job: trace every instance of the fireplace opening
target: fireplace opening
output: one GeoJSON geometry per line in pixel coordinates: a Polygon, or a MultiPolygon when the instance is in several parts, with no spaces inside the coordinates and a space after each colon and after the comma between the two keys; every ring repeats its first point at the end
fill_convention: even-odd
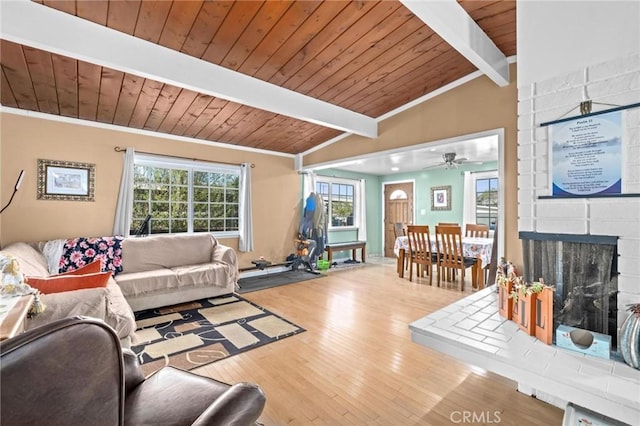
{"type": "Polygon", "coordinates": [[[523,277],[527,283],[543,278],[546,283],[555,287],[554,300],[554,343],[557,328],[560,324],[611,336],[611,349],[615,351],[617,340],[618,320],[617,237],[611,236],[576,235],[521,232],[519,237],[522,241],[524,266],[523,277]]]}

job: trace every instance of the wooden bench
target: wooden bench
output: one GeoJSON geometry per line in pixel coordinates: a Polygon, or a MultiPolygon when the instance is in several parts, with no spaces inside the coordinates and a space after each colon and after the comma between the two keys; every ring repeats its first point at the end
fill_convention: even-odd
{"type": "Polygon", "coordinates": [[[328,254],[328,261],[331,266],[333,253],[336,252],[350,250],[352,251],[352,259],[356,262],[356,250],[361,249],[361,254],[362,262],[365,263],[366,249],[366,241],[353,241],[349,242],[332,243],[325,245],[325,250],[328,254]]]}

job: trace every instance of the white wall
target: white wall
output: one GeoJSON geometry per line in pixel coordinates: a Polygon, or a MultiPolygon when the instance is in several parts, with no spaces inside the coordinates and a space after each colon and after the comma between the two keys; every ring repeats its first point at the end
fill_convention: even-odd
{"type": "Polygon", "coordinates": [[[612,1],[614,0],[598,1],[518,0],[516,9],[517,17],[517,63],[518,87],[527,86],[535,82],[540,81],[633,53],[638,52],[640,44],[640,1],[636,0],[612,1]]]}
{"type": "MultiPolygon", "coordinates": [[[[590,99],[595,103],[622,105],[640,102],[640,2],[619,2],[519,2],[518,3],[518,37],[528,42],[540,36],[539,46],[522,41],[518,47],[518,173],[519,231],[605,235],[619,236],[618,248],[619,290],[618,302],[619,322],[629,314],[624,311],[624,305],[640,300],[640,198],[538,199],[539,196],[552,195],[549,186],[548,128],[538,126],[543,122],[580,114],[577,107],[582,100],[590,99]],[[599,34],[587,35],[584,42],[578,44],[578,36],[586,28],[594,28],[596,15],[599,34]],[[523,19],[527,11],[535,11],[534,18],[523,19]],[[561,27],[555,24],[555,18],[560,16],[564,17],[561,27]],[[568,43],[577,43],[576,48],[568,51],[568,43]],[[573,13],[566,8],[573,3],[573,13]],[[546,60],[545,66],[541,66],[540,60],[546,60]],[[524,74],[527,82],[519,80],[524,74]],[[632,44],[627,37],[635,37],[632,44]],[[526,64],[533,64],[529,70],[526,64]]],[[[640,193],[640,108],[625,110],[625,137],[623,141],[623,178],[625,193],[640,193]]],[[[611,108],[595,104],[594,111],[611,108]]]]}

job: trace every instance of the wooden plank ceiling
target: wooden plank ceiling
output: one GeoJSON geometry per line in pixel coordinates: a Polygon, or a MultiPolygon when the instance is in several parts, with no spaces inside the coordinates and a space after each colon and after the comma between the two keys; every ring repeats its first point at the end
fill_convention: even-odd
{"type": "MultiPolygon", "coordinates": [[[[388,112],[475,71],[474,66],[397,1],[207,1],[37,0],[44,5],[200,59],[374,118],[388,112]]],[[[341,131],[247,106],[127,73],[15,43],[2,39],[0,55],[2,70],[1,103],[5,106],[44,113],[292,154],[301,153],[338,135],[341,131]]],[[[516,55],[515,1],[491,1],[459,0],[460,4],[505,56],[516,55]]]]}

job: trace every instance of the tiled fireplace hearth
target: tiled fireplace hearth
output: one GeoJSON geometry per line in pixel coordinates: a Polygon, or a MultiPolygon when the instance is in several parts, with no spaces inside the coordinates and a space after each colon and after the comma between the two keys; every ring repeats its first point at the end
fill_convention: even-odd
{"type": "Polygon", "coordinates": [[[453,304],[413,322],[409,327],[414,342],[447,354],[462,361],[485,369],[518,382],[519,389],[562,408],[569,402],[592,410],[614,419],[630,424],[636,424],[640,418],[640,370],[634,369],[622,362],[592,357],[544,343],[520,330],[514,323],[499,316],[497,312],[497,294],[493,285],[477,292],[453,304]]]}

